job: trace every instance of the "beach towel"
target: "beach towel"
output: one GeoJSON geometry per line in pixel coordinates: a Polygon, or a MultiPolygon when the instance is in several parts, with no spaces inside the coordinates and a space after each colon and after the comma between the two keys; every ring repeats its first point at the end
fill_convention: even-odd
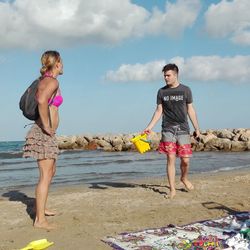
{"type": "Polygon", "coordinates": [[[233,215],[213,220],[202,221],[182,226],[169,225],[165,227],[149,229],[132,233],[123,233],[114,237],[105,237],[104,242],[110,245],[113,249],[120,250],[196,250],[200,249],[205,250],[225,249],[230,250],[250,250],[250,212],[240,212],[233,215]]]}

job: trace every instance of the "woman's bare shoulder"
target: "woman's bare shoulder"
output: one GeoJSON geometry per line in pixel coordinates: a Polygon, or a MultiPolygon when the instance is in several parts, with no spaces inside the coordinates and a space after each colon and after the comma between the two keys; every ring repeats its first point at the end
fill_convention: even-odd
{"type": "Polygon", "coordinates": [[[47,77],[43,79],[42,79],[39,84],[39,89],[53,88],[54,89],[59,87],[59,83],[57,79],[51,77],[47,77]]]}

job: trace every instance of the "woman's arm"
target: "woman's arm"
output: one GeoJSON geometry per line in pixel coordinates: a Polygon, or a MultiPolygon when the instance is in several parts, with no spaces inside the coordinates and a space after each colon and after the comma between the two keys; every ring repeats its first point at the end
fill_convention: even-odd
{"type": "Polygon", "coordinates": [[[49,108],[48,101],[52,96],[54,94],[58,87],[58,81],[55,79],[51,78],[47,78],[45,79],[44,79],[39,83],[37,95],[38,109],[40,117],[41,124],[44,131],[50,135],[54,134],[54,132],[51,127],[49,115],[49,108]]]}

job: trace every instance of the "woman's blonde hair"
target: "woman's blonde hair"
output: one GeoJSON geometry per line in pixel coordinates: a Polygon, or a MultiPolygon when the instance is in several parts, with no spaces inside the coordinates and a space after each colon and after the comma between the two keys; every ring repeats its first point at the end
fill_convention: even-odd
{"type": "Polygon", "coordinates": [[[56,63],[59,62],[60,62],[61,58],[59,52],[55,51],[48,51],[44,52],[41,58],[42,69],[41,67],[40,72],[42,76],[48,71],[52,70],[56,63]]]}

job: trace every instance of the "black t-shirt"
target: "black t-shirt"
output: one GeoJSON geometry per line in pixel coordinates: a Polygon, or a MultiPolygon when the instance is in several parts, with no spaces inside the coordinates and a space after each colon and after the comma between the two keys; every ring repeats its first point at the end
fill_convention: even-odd
{"type": "Polygon", "coordinates": [[[192,95],[190,88],[182,84],[180,84],[175,88],[171,88],[167,85],[159,90],[157,96],[157,105],[162,104],[163,109],[162,130],[166,131],[173,126],[180,125],[180,129],[184,131],[189,132],[189,128],[187,114],[187,104],[189,104],[193,102],[192,95]]]}

